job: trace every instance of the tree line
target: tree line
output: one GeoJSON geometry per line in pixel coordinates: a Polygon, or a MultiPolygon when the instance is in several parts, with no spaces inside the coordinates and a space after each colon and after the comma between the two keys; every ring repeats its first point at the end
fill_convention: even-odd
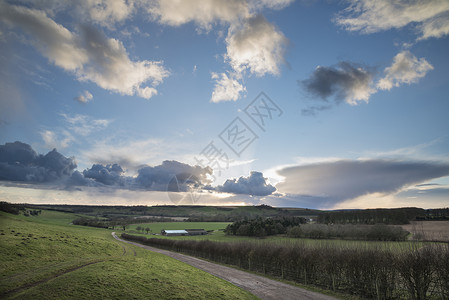
{"type": "Polygon", "coordinates": [[[251,236],[255,236],[262,237],[271,235],[282,234],[286,233],[288,228],[295,226],[299,226],[300,224],[304,224],[308,221],[304,218],[300,217],[284,217],[262,218],[261,217],[251,220],[247,220],[237,221],[227,226],[224,232],[228,235],[251,236]]]}
{"type": "Polygon", "coordinates": [[[426,210],[419,208],[412,207],[410,208],[382,209],[373,209],[349,210],[322,212],[318,214],[317,222],[327,224],[381,224],[379,223],[396,225],[409,224],[411,220],[416,220],[420,218],[425,218],[426,214],[426,210]]]}
{"type": "Polygon", "coordinates": [[[420,300],[434,298],[449,299],[449,244],[414,244],[406,250],[361,247],[355,248],[349,248],[342,246],[328,246],[324,247],[314,246],[299,243],[291,244],[275,244],[244,242],[214,242],[207,240],[181,240],[150,238],[130,235],[123,233],[121,238],[157,247],[180,252],[225,264],[235,265],[241,268],[274,276],[304,284],[309,284],[335,291],[353,294],[364,298],[391,299],[403,298],[420,300]]]}
{"type": "Polygon", "coordinates": [[[24,216],[28,217],[31,216],[37,216],[42,213],[40,209],[28,209],[25,204],[14,204],[2,201],[0,203],[0,211],[2,211],[13,214],[18,215],[22,212],[24,216]]]}

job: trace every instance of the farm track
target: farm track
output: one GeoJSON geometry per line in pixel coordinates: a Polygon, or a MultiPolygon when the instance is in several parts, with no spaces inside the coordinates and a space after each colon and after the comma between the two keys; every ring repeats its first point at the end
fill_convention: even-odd
{"type": "Polygon", "coordinates": [[[25,290],[39,285],[61,276],[74,271],[78,270],[87,266],[101,262],[105,261],[103,260],[99,260],[101,261],[95,261],[91,262],[75,267],[65,270],[62,271],[49,277],[43,279],[36,282],[30,283],[19,287],[12,290],[7,291],[2,294],[0,294],[0,298],[3,298],[12,294],[14,294],[25,290]]]}
{"type": "Polygon", "coordinates": [[[272,300],[285,299],[308,299],[327,300],[334,299],[336,298],[310,291],[261,276],[239,270],[210,262],[186,255],[156,248],[124,240],[116,236],[115,232],[112,232],[113,237],[119,241],[138,246],[147,250],[163,254],[190,265],[227,281],[245,290],[262,299],[272,300]]]}

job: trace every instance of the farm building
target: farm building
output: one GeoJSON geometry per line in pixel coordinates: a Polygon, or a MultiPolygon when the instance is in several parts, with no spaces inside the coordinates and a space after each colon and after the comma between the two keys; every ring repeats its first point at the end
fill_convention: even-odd
{"type": "Polygon", "coordinates": [[[190,235],[205,235],[209,234],[203,229],[186,229],[186,230],[189,234],[190,235]]]}
{"type": "Polygon", "coordinates": [[[190,234],[185,230],[162,230],[161,233],[162,235],[171,236],[186,236],[190,234]]]}
{"type": "Polygon", "coordinates": [[[207,233],[208,232],[203,229],[188,229],[184,230],[162,230],[161,233],[162,235],[171,236],[185,236],[202,235],[206,235],[207,233]]]}

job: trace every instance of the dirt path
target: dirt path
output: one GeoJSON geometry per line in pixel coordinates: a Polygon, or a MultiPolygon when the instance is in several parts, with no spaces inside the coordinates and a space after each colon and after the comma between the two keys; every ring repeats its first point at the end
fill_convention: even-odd
{"type": "Polygon", "coordinates": [[[115,235],[115,231],[112,234],[114,238],[120,241],[138,246],[151,251],[163,254],[188,264],[229,282],[241,288],[250,292],[261,299],[271,299],[275,300],[282,299],[310,299],[327,300],[334,299],[336,298],[310,291],[286,284],[264,277],[206,261],[197,258],[182,254],[152,247],[132,242],[121,239],[115,235]]]}

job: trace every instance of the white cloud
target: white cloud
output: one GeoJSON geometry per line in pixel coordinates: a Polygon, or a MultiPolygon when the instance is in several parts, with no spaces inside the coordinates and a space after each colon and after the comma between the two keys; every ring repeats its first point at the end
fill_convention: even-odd
{"type": "Polygon", "coordinates": [[[291,4],[295,0],[249,0],[250,6],[252,6],[254,10],[255,9],[261,9],[265,7],[272,9],[282,9],[291,4]]]}
{"type": "MultiPolygon", "coordinates": [[[[228,34],[226,38],[227,53],[225,55],[225,62],[229,63],[235,73],[242,73],[247,70],[258,77],[267,74],[279,75],[280,71],[280,64],[284,62],[284,55],[285,47],[288,41],[284,35],[272,24],[267,21],[263,16],[258,14],[263,8],[274,9],[281,9],[289,5],[294,0],[278,0],[274,1],[264,0],[230,0],[226,1],[216,0],[206,0],[202,1],[192,0],[177,1],[173,0],[157,0],[147,9],[153,19],[162,24],[173,26],[179,26],[193,21],[200,29],[208,31],[216,24],[229,25],[228,34]]],[[[213,77],[217,82],[214,89],[211,102],[234,101],[239,99],[241,94],[245,89],[241,83],[234,76],[230,77],[223,72],[220,76],[213,73],[213,77]]]]}
{"type": "Polygon", "coordinates": [[[45,147],[52,149],[52,148],[61,149],[67,148],[69,145],[74,139],[72,135],[69,132],[65,131],[63,132],[64,138],[61,139],[57,137],[57,134],[53,131],[48,130],[44,130],[40,132],[40,134],[45,143],[45,147]]]}
{"type": "Polygon", "coordinates": [[[267,21],[262,15],[247,19],[241,24],[230,27],[226,40],[227,48],[226,59],[230,64],[233,69],[237,72],[241,72],[248,70],[257,76],[262,76],[268,74],[278,75],[280,71],[280,64],[284,62],[284,57],[285,47],[288,42],[287,38],[272,24],[267,21]]]}
{"type": "Polygon", "coordinates": [[[412,54],[408,51],[404,51],[399,53],[395,56],[393,60],[393,64],[385,69],[385,77],[380,79],[377,85],[378,88],[382,90],[389,90],[393,87],[399,87],[402,83],[408,84],[415,83],[421,78],[425,76],[427,72],[433,69],[433,66],[424,58],[418,59],[412,54]]]}
{"type": "Polygon", "coordinates": [[[235,101],[240,98],[240,94],[246,91],[245,87],[231,74],[229,77],[226,73],[216,74],[218,73],[212,73],[212,79],[216,79],[216,83],[211,98],[211,102],[217,103],[223,101],[235,101]]]}
{"type": "Polygon", "coordinates": [[[122,22],[130,16],[134,10],[134,1],[130,0],[116,0],[112,1],[108,0],[84,0],[80,1],[76,1],[76,7],[79,12],[80,16],[84,16],[93,21],[103,26],[108,27],[112,27],[114,23],[118,22],[122,22]]]}
{"type": "Polygon", "coordinates": [[[74,133],[82,136],[86,136],[90,135],[93,131],[97,131],[106,128],[111,122],[111,120],[103,119],[93,119],[86,115],[82,115],[78,114],[72,117],[66,114],[62,113],[61,115],[64,119],[69,125],[70,130],[74,133]]]}
{"type": "Polygon", "coordinates": [[[81,103],[86,103],[92,100],[93,98],[93,96],[89,91],[85,90],[78,96],[73,99],[81,103]]]}
{"type": "Polygon", "coordinates": [[[380,0],[375,1],[367,0],[355,1],[357,0],[350,0],[351,5],[344,10],[336,19],[337,24],[341,25],[350,31],[360,31],[363,33],[372,33],[395,28],[401,28],[410,24],[417,24],[417,28],[421,35],[418,39],[426,39],[432,37],[440,37],[449,33],[449,1],[443,0],[410,1],[404,0],[400,1],[380,0]]]}
{"type": "Polygon", "coordinates": [[[229,0],[225,1],[219,0],[207,0],[203,1],[193,0],[185,0],[181,1],[173,0],[160,0],[153,2],[148,9],[148,11],[152,17],[160,23],[172,26],[179,26],[191,22],[195,22],[201,29],[210,30],[213,24],[217,22],[228,23],[232,23],[241,17],[245,17],[249,16],[249,8],[246,1],[236,0],[229,0]]]}
{"type": "Polygon", "coordinates": [[[108,38],[101,32],[91,27],[85,26],[80,27],[81,35],[77,35],[51,19],[42,11],[18,6],[0,3],[0,15],[3,21],[10,25],[19,27],[31,36],[33,45],[46,57],[57,66],[74,73],[79,81],[90,81],[105,89],[125,95],[137,95],[147,99],[158,93],[154,87],[161,83],[170,73],[163,67],[161,62],[157,62],[145,60],[141,61],[131,61],[121,41],[112,38],[108,38]],[[144,86],[149,82],[153,87],[144,86]]]}
{"type": "Polygon", "coordinates": [[[449,34],[449,10],[444,13],[424,23],[419,27],[422,32],[422,36],[417,39],[419,40],[423,40],[431,37],[440,38],[444,36],[449,34]]]}
{"type": "Polygon", "coordinates": [[[84,23],[94,23],[112,29],[116,23],[123,22],[131,16],[135,10],[136,6],[135,0],[116,0],[112,1],[108,0],[79,0],[75,1],[69,0],[22,0],[19,2],[26,3],[27,7],[45,11],[47,15],[52,16],[62,11],[69,11],[71,15],[74,15],[84,23]]]}

